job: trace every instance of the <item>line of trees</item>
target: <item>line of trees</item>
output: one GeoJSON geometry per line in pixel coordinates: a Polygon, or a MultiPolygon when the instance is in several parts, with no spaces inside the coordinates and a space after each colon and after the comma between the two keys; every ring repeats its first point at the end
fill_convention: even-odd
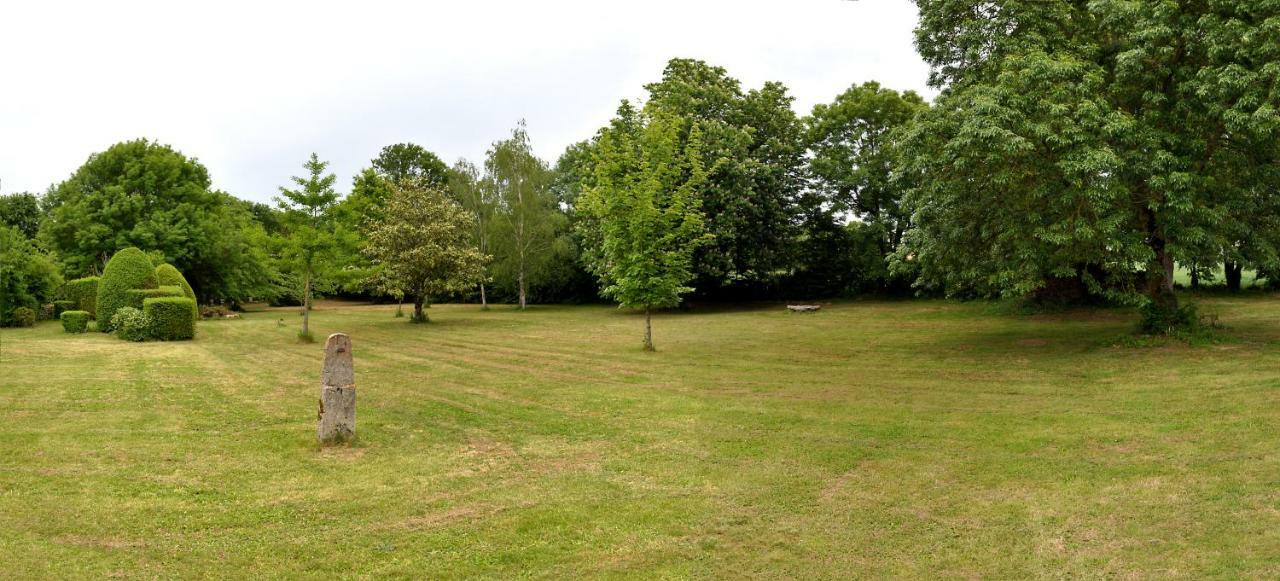
{"type": "Polygon", "coordinates": [[[68,278],[97,273],[115,249],[136,245],[188,274],[202,302],[270,301],[307,307],[316,293],[412,300],[416,322],[431,301],[445,298],[518,304],[609,299],[648,312],[685,301],[847,296],[862,293],[933,293],[968,297],[1027,296],[1042,300],[1111,300],[1141,305],[1149,330],[1168,330],[1192,317],[1174,292],[1174,265],[1186,267],[1196,285],[1223,270],[1228,287],[1237,288],[1246,268],[1273,283],[1280,277],[1280,44],[1273,41],[1280,7],[1243,0],[1211,2],[988,2],[980,8],[943,0],[916,0],[921,14],[916,40],[940,95],[932,102],[870,82],[851,87],[802,118],[781,82],[746,90],[722,68],[691,59],[672,59],[641,103],[622,102],[615,117],[588,140],[573,144],[552,164],[536,157],[523,121],[491,147],[480,165],[462,159],[450,166],[415,143],[390,144],[355,177],[345,198],[322,160],[314,154],[273,205],[246,202],[212,189],[204,166],[168,146],[143,140],[118,144],[99,154],[43,196],[21,194],[0,199],[6,239],[21,239],[68,278]]]}

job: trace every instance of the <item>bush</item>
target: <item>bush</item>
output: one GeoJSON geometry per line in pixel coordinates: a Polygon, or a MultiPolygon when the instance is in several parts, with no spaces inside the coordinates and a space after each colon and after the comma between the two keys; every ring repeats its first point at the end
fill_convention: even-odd
{"type": "Polygon", "coordinates": [[[195,317],[194,300],[183,297],[161,297],[145,299],[143,312],[150,324],[150,336],[155,339],[167,341],[193,339],[195,332],[196,319],[195,317]]]}
{"type": "Polygon", "coordinates": [[[233,310],[224,305],[206,305],[199,308],[200,317],[204,319],[217,319],[238,316],[233,310]]]}
{"type": "Polygon", "coordinates": [[[60,319],[65,332],[72,333],[84,333],[87,329],[90,316],[87,311],[79,310],[64,311],[60,316],[60,319]]]}
{"type": "Polygon", "coordinates": [[[180,288],[182,292],[182,296],[192,300],[193,312],[193,316],[199,316],[198,301],[193,289],[180,271],[170,264],[165,263],[157,266],[155,271],[157,283],[162,286],[176,286],[180,288]]]}
{"type": "Polygon", "coordinates": [[[93,276],[73,280],[66,283],[63,288],[62,294],[65,299],[74,303],[74,308],[80,310],[88,312],[90,317],[94,317],[96,313],[97,291],[100,278],[93,276]]]}
{"type": "Polygon", "coordinates": [[[53,316],[55,318],[60,317],[61,313],[73,310],[86,310],[84,309],[79,309],[76,301],[68,300],[58,300],[53,302],[54,309],[53,316]]]}
{"type": "Polygon", "coordinates": [[[37,317],[36,311],[28,307],[17,307],[12,313],[11,318],[15,327],[34,327],[36,323],[37,317]]]}
{"type": "Polygon", "coordinates": [[[16,326],[20,324],[15,315],[18,308],[27,308],[34,315],[41,306],[50,302],[61,282],[61,277],[52,259],[37,248],[16,229],[0,224],[0,326],[16,326]]]}
{"type": "Polygon", "coordinates": [[[151,330],[148,318],[144,312],[132,307],[126,306],[115,310],[110,323],[110,327],[119,338],[130,341],[144,341],[150,336],[151,330]]]}
{"type": "Polygon", "coordinates": [[[135,299],[128,291],[136,289],[153,289],[157,287],[154,269],[147,257],[140,249],[130,247],[119,251],[108,262],[98,283],[97,298],[97,311],[100,331],[109,332],[115,329],[115,315],[117,310],[132,305],[135,299]]]}
{"type": "Polygon", "coordinates": [[[1195,330],[1200,324],[1197,307],[1193,304],[1188,304],[1176,309],[1161,309],[1152,302],[1148,302],[1139,309],[1141,318],[1139,328],[1143,334],[1158,335],[1172,334],[1181,331],[1188,331],[1195,330]]]}

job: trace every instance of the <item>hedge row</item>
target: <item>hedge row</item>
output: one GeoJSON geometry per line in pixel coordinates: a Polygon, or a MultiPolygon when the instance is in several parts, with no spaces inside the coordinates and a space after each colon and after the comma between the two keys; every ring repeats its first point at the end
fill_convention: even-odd
{"type": "Polygon", "coordinates": [[[96,316],[97,293],[100,277],[92,276],[66,282],[63,288],[63,295],[65,300],[73,302],[75,309],[88,312],[90,317],[96,316]]]}

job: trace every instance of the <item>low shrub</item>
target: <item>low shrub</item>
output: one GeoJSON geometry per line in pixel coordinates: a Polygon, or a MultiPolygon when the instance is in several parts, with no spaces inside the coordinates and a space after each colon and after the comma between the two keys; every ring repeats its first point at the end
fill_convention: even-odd
{"type": "Polygon", "coordinates": [[[150,338],[166,341],[193,339],[195,332],[195,316],[194,301],[185,297],[160,297],[145,299],[143,312],[150,325],[150,338]]]}
{"type": "Polygon", "coordinates": [[[1149,301],[1139,309],[1140,317],[1139,331],[1144,334],[1153,335],[1167,335],[1182,331],[1195,331],[1199,326],[1200,321],[1196,304],[1188,304],[1175,309],[1163,309],[1149,301]]]}
{"type": "Polygon", "coordinates": [[[87,330],[90,317],[88,311],[78,310],[69,310],[61,313],[60,319],[65,332],[72,333],[83,333],[87,330]]]}
{"type": "Polygon", "coordinates": [[[37,320],[40,321],[49,320],[55,317],[55,312],[59,312],[55,304],[43,304],[37,312],[37,320]]]}
{"type": "Polygon", "coordinates": [[[145,312],[132,307],[126,306],[116,309],[109,326],[118,338],[130,341],[145,341],[151,334],[151,327],[145,312]]]}
{"type": "Polygon", "coordinates": [[[58,300],[53,302],[54,310],[53,316],[56,318],[60,316],[63,312],[74,310],[87,310],[85,309],[79,308],[79,304],[75,301],[69,300],[58,300]]]}
{"type": "Polygon", "coordinates": [[[199,308],[200,318],[209,319],[218,319],[237,316],[233,310],[224,305],[205,305],[199,308]]]}
{"type": "Polygon", "coordinates": [[[13,326],[18,327],[34,327],[37,319],[37,315],[34,309],[27,307],[17,307],[12,313],[13,326]]]}
{"type": "Polygon", "coordinates": [[[88,312],[90,317],[94,317],[96,312],[97,289],[100,277],[92,276],[69,281],[64,285],[62,293],[63,297],[74,304],[73,308],[88,312]]]}

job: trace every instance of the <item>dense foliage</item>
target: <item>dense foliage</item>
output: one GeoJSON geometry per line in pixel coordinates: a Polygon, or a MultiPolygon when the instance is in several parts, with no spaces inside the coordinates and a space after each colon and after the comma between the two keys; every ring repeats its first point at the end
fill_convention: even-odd
{"type": "Polygon", "coordinates": [[[74,303],[77,309],[88,312],[91,317],[96,317],[97,291],[100,277],[92,276],[72,280],[65,283],[61,292],[62,296],[74,303]]]}
{"type": "Polygon", "coordinates": [[[20,322],[15,314],[16,309],[29,309],[33,315],[42,305],[52,300],[62,280],[57,268],[52,259],[29,240],[16,227],[0,226],[0,326],[13,326],[20,322]]]}
{"type": "Polygon", "coordinates": [[[0,196],[0,226],[7,226],[17,229],[25,238],[32,239],[36,237],[43,214],[40,207],[40,198],[34,194],[27,192],[0,196]]]}
{"type": "Polygon", "coordinates": [[[194,338],[196,323],[198,316],[194,300],[181,296],[169,297],[146,298],[143,304],[143,312],[150,328],[148,338],[164,341],[187,340],[194,338]]]}
{"type": "Polygon", "coordinates": [[[98,293],[96,298],[98,327],[101,332],[111,332],[115,326],[114,316],[119,309],[132,306],[136,309],[141,308],[141,298],[130,292],[139,289],[155,289],[157,285],[154,268],[145,254],[139,249],[130,247],[115,253],[108,262],[98,283],[98,293]]]}
{"type": "Polygon", "coordinates": [[[982,5],[948,0],[917,0],[921,15],[916,44],[933,69],[932,83],[944,90],[932,109],[924,113],[906,136],[901,162],[910,187],[908,202],[915,224],[898,256],[899,264],[918,264],[921,285],[957,293],[1021,295],[1037,290],[1054,277],[1082,277],[1092,291],[1123,299],[1141,295],[1147,315],[1167,319],[1179,310],[1173,282],[1175,262],[1207,257],[1267,267],[1277,262],[1280,168],[1280,42],[1280,2],[1258,0],[1037,2],[1003,0],[982,5]]]}
{"type": "Polygon", "coordinates": [[[87,329],[88,323],[90,319],[90,315],[87,311],[77,310],[65,311],[59,317],[65,332],[72,333],[84,333],[87,329]]]}

